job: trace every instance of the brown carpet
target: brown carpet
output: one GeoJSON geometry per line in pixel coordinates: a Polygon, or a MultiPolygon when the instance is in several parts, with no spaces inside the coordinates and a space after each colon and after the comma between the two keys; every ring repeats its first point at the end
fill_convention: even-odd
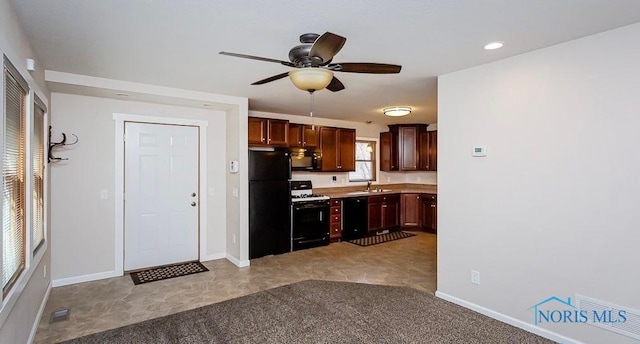
{"type": "Polygon", "coordinates": [[[548,340],[437,298],[427,293],[408,288],[341,282],[317,281],[303,281],[211,305],[67,341],[64,344],[95,343],[262,343],[476,343],[553,343],[548,340]]]}

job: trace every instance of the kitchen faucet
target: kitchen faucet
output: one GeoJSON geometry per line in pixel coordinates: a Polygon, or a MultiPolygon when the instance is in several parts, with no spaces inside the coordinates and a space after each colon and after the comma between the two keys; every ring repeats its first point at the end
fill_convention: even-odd
{"type": "Polygon", "coordinates": [[[367,181],[367,189],[365,190],[370,191],[371,185],[371,181],[367,181]]]}

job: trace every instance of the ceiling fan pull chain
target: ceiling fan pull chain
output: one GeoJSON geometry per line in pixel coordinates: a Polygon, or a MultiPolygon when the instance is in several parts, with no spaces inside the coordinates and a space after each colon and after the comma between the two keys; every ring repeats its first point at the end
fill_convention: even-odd
{"type": "Polygon", "coordinates": [[[315,130],[314,117],[313,119],[314,105],[314,93],[313,91],[309,91],[310,95],[310,104],[311,102],[310,109],[310,113],[312,128],[310,129],[315,130]]]}

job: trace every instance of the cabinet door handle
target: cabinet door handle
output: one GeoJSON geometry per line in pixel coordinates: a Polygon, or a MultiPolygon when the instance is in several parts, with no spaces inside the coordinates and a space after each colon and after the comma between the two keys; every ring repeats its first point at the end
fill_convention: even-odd
{"type": "Polygon", "coordinates": [[[417,196],[417,199],[420,199],[420,196],[417,196]]]}
{"type": "Polygon", "coordinates": [[[306,145],[306,142],[303,142],[303,145],[306,145]]]}
{"type": "Polygon", "coordinates": [[[388,205],[383,205],[382,208],[386,208],[387,206],[388,205]]]}
{"type": "Polygon", "coordinates": [[[437,206],[432,204],[431,207],[434,208],[437,206]]]}

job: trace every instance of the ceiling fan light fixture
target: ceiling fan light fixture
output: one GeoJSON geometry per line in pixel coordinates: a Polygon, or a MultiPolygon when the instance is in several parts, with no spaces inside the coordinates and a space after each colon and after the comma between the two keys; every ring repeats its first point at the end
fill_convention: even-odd
{"type": "Polygon", "coordinates": [[[383,113],[388,116],[396,117],[405,116],[410,114],[412,110],[410,107],[405,107],[399,106],[401,107],[391,107],[385,108],[383,109],[383,113]]]}
{"type": "Polygon", "coordinates": [[[333,78],[333,72],[323,68],[295,68],[288,72],[291,81],[296,87],[302,90],[310,92],[326,88],[331,82],[333,78]]]}

